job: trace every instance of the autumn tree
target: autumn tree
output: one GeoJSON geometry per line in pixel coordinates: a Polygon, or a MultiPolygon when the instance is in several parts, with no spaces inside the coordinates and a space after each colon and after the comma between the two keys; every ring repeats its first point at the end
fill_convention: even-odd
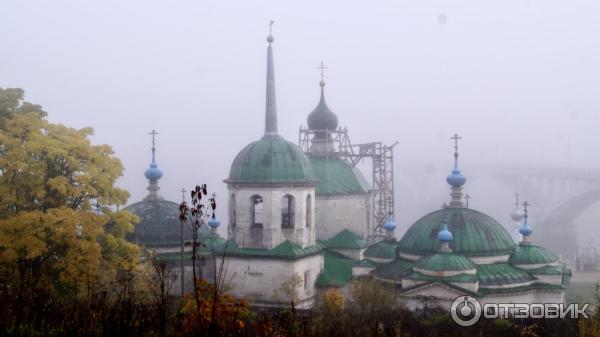
{"type": "Polygon", "coordinates": [[[22,89],[0,89],[0,295],[5,303],[28,303],[34,305],[41,295],[67,294],[73,295],[93,291],[103,282],[112,282],[120,272],[131,272],[137,264],[138,246],[125,241],[125,234],[133,230],[137,217],[126,211],[118,211],[118,205],[124,205],[129,195],[126,191],[115,187],[116,180],[122,175],[123,166],[108,145],[93,145],[89,139],[93,132],[91,128],[75,129],[48,122],[41,107],[24,101],[22,89]]]}

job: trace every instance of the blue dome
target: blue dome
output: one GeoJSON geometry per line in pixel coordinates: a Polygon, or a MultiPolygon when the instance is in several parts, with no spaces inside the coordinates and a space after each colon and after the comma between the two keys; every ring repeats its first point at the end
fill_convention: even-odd
{"type": "Polygon", "coordinates": [[[383,226],[384,229],[390,231],[394,231],[397,226],[393,221],[391,215],[388,218],[388,219],[383,226]]]}
{"type": "Polygon", "coordinates": [[[448,184],[454,187],[459,187],[465,184],[466,180],[466,178],[461,174],[460,170],[456,169],[453,169],[451,173],[446,179],[448,184]]]}
{"type": "Polygon", "coordinates": [[[220,226],[220,221],[215,217],[211,217],[207,224],[208,224],[208,226],[212,228],[216,228],[220,226]]]}
{"type": "Polygon", "coordinates": [[[531,226],[527,223],[527,218],[525,218],[525,220],[522,226],[520,227],[519,232],[521,234],[524,236],[528,236],[532,234],[533,230],[531,226]]]}
{"type": "Polygon", "coordinates": [[[444,223],[444,227],[443,228],[438,234],[438,240],[442,242],[451,242],[453,239],[453,234],[449,231],[446,223],[444,223]]]}
{"type": "Polygon", "coordinates": [[[144,172],[146,178],[151,181],[155,181],[159,180],[162,176],[163,174],[162,170],[159,169],[157,164],[156,163],[152,163],[148,169],[146,169],[145,174],[144,172]]]}

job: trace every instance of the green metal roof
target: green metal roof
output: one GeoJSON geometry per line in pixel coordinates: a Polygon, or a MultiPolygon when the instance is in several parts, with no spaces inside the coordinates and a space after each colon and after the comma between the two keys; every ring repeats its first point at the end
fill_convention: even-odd
{"type": "Polygon", "coordinates": [[[483,296],[496,294],[519,293],[530,290],[551,290],[560,291],[565,289],[565,287],[561,285],[556,285],[544,283],[535,283],[525,286],[514,287],[506,288],[481,288],[477,291],[479,296],[483,296]]]}
{"type": "Polygon", "coordinates": [[[427,256],[422,258],[415,263],[414,266],[416,268],[433,271],[456,271],[471,270],[476,268],[474,264],[467,258],[461,255],[450,253],[438,253],[438,254],[427,256]]]}
{"type": "Polygon", "coordinates": [[[501,224],[487,215],[472,209],[464,208],[452,208],[448,207],[428,214],[415,222],[407,231],[399,242],[399,250],[406,253],[424,255],[435,253],[439,250],[440,242],[436,239],[444,221],[448,221],[448,229],[452,232],[454,239],[450,244],[454,253],[470,256],[485,256],[507,254],[513,251],[515,245],[511,237],[501,224]]]}
{"type": "Polygon", "coordinates": [[[558,262],[559,258],[553,253],[545,248],[529,244],[519,244],[514,253],[510,256],[509,263],[515,265],[542,264],[546,264],[558,262]]]}
{"type": "Polygon", "coordinates": [[[380,264],[369,259],[363,259],[359,261],[353,266],[357,266],[369,268],[374,268],[378,266],[380,264]]]}
{"type": "Polygon", "coordinates": [[[209,235],[201,239],[199,239],[200,245],[201,246],[197,249],[199,254],[206,253],[211,253],[214,251],[216,252],[218,248],[225,244],[226,240],[217,235],[209,235]]]}
{"type": "Polygon", "coordinates": [[[265,137],[248,145],[238,153],[231,166],[229,177],[225,182],[232,183],[305,183],[316,184],[317,181],[311,165],[305,154],[294,144],[278,136],[265,137]]]}
{"type": "Polygon", "coordinates": [[[326,248],[349,249],[360,249],[368,247],[368,242],[362,238],[362,237],[347,229],[344,229],[333,237],[323,242],[323,244],[326,248]]]}
{"type": "Polygon", "coordinates": [[[377,277],[385,279],[399,281],[405,276],[412,273],[412,269],[413,263],[410,261],[398,258],[393,261],[386,264],[381,265],[375,269],[372,273],[377,277]]]}
{"type": "Polygon", "coordinates": [[[522,270],[516,268],[506,263],[497,263],[493,264],[483,264],[477,266],[477,275],[480,281],[480,285],[505,285],[509,284],[522,283],[535,280],[533,276],[522,270]]]}
{"type": "Polygon", "coordinates": [[[564,267],[562,266],[543,266],[543,267],[532,269],[527,269],[527,272],[534,275],[562,275],[564,271],[564,267]]]}
{"type": "Polygon", "coordinates": [[[339,287],[343,286],[352,279],[352,267],[357,261],[335,252],[325,251],[324,254],[324,268],[317,278],[316,283],[317,286],[326,287],[339,287]]]}
{"type": "Polygon", "coordinates": [[[396,258],[397,241],[383,240],[372,245],[364,252],[364,256],[372,258],[377,258],[392,259],[396,258]]]}
{"type": "MultiPolygon", "coordinates": [[[[139,217],[140,221],[135,227],[134,233],[128,235],[128,239],[146,246],[164,246],[179,245],[181,238],[181,226],[179,218],[179,204],[159,198],[149,198],[144,200],[130,205],[124,208],[139,217]]],[[[192,236],[191,226],[187,225],[184,228],[184,240],[190,240],[192,236]]],[[[203,234],[207,234],[208,228],[204,225],[201,229],[203,234]]]]}
{"type": "Polygon", "coordinates": [[[237,245],[234,240],[230,239],[223,244],[216,247],[215,251],[226,256],[232,256],[254,258],[261,258],[284,259],[292,260],[302,258],[308,256],[320,254],[324,248],[318,244],[303,248],[295,243],[287,240],[272,248],[273,249],[255,248],[242,248],[237,245]]]}
{"type": "Polygon", "coordinates": [[[359,169],[352,167],[344,161],[338,158],[332,157],[315,157],[309,158],[316,176],[319,180],[316,190],[316,195],[335,195],[358,194],[368,193],[369,185],[359,169]]]}
{"type": "Polygon", "coordinates": [[[453,282],[470,283],[475,283],[478,279],[476,275],[465,274],[461,274],[449,276],[436,276],[428,275],[418,272],[414,272],[405,277],[407,279],[425,281],[453,282]]]}

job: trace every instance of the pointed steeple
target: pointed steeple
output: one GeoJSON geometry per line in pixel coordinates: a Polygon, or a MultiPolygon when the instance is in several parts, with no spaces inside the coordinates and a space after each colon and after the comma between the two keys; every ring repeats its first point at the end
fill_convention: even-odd
{"type": "Polygon", "coordinates": [[[269,28],[270,32],[267,38],[268,45],[267,52],[267,69],[266,92],[266,100],[265,123],[265,137],[270,137],[277,136],[278,132],[277,121],[276,98],[275,87],[275,82],[274,67],[272,45],[274,39],[272,35],[272,26],[275,21],[271,21],[269,28]]]}
{"type": "Polygon", "coordinates": [[[146,199],[156,199],[161,197],[158,194],[158,190],[160,189],[158,185],[158,180],[163,176],[163,172],[158,167],[156,160],[156,149],[155,136],[159,134],[154,130],[153,130],[148,134],[152,135],[152,160],[150,165],[148,169],[146,169],[144,173],[145,177],[149,180],[149,188],[148,186],[149,193],[146,199]]]}

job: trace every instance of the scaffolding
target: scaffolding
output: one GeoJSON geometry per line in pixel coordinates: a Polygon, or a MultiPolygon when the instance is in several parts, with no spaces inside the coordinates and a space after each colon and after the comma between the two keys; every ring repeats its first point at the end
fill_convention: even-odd
{"type": "Polygon", "coordinates": [[[320,139],[328,139],[327,144],[331,148],[327,153],[345,160],[351,167],[355,167],[362,159],[371,159],[372,169],[371,210],[373,229],[371,236],[372,240],[378,240],[386,237],[382,226],[386,221],[389,213],[394,219],[394,181],[393,158],[393,149],[399,143],[397,142],[391,145],[385,145],[381,142],[374,142],[358,144],[353,144],[350,140],[347,128],[339,128],[333,131],[327,130],[312,130],[304,127],[300,127],[299,134],[299,145],[302,151],[310,156],[311,152],[311,146],[316,135],[319,135],[320,139]]]}
{"type": "Polygon", "coordinates": [[[586,247],[577,247],[576,254],[576,271],[581,272],[600,272],[600,256],[598,255],[596,247],[584,246],[586,247]]]}

